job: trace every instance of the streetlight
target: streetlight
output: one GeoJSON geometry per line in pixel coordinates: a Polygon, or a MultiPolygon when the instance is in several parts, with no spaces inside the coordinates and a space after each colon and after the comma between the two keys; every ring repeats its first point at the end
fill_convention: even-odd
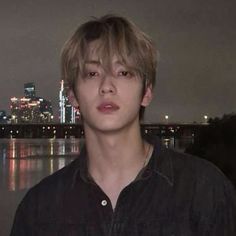
{"type": "Polygon", "coordinates": [[[206,115],[204,115],[204,120],[205,122],[203,123],[207,124],[208,122],[208,116],[206,115]]]}
{"type": "Polygon", "coordinates": [[[12,122],[15,123],[16,123],[16,115],[12,115],[11,119],[12,117],[12,122]]]}
{"type": "Polygon", "coordinates": [[[169,116],[167,115],[165,115],[166,124],[167,123],[168,123],[169,116]]]}

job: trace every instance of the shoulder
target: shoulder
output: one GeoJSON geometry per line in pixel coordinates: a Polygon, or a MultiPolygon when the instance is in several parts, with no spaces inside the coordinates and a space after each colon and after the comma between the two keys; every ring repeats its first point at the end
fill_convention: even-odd
{"type": "Polygon", "coordinates": [[[174,149],[167,148],[161,144],[160,139],[152,137],[148,137],[148,140],[154,147],[152,162],[155,170],[163,176],[165,176],[172,185],[186,184],[193,185],[196,187],[201,187],[205,186],[212,187],[217,187],[220,183],[221,186],[230,184],[230,182],[225,176],[220,169],[210,162],[202,158],[178,151],[174,149]]]}
{"type": "Polygon", "coordinates": [[[27,192],[25,196],[19,205],[16,211],[12,231],[12,235],[36,235],[30,231],[35,230],[37,225],[60,216],[60,212],[63,212],[63,201],[69,187],[70,189],[73,183],[73,179],[79,169],[79,161],[80,160],[76,159],[68,165],[51,175],[45,178],[27,192]]]}
{"type": "Polygon", "coordinates": [[[172,187],[175,198],[178,198],[179,203],[176,205],[181,205],[180,202],[186,206],[187,204],[191,210],[193,217],[203,224],[207,222],[216,222],[232,224],[232,227],[235,227],[236,209],[236,191],[233,185],[225,176],[220,169],[210,162],[201,158],[184,153],[182,153],[169,149],[163,149],[162,154],[166,162],[169,162],[170,169],[172,170],[172,177],[173,183],[172,187]]]}
{"type": "Polygon", "coordinates": [[[164,149],[164,154],[171,164],[172,171],[173,177],[173,185],[175,189],[181,189],[185,192],[189,194],[195,202],[197,208],[203,207],[207,209],[208,207],[212,209],[213,208],[220,204],[221,205],[233,204],[235,210],[236,206],[236,193],[235,188],[231,182],[225,176],[221,170],[212,163],[204,159],[188,154],[179,152],[172,149],[164,149]]]}
{"type": "Polygon", "coordinates": [[[202,158],[185,153],[179,152],[173,149],[163,149],[162,153],[169,161],[171,165],[171,167],[173,171],[173,177],[178,180],[180,177],[183,181],[183,178],[193,182],[191,182],[191,184],[211,186],[217,185],[219,188],[219,184],[227,184],[231,181],[228,180],[220,169],[212,163],[202,158]]]}
{"type": "Polygon", "coordinates": [[[73,183],[75,176],[79,170],[79,163],[78,158],[77,158],[69,164],[61,169],[48,176],[43,179],[37,184],[31,188],[29,190],[23,200],[23,202],[36,201],[42,201],[45,199],[55,199],[61,198],[63,194],[73,183]]]}

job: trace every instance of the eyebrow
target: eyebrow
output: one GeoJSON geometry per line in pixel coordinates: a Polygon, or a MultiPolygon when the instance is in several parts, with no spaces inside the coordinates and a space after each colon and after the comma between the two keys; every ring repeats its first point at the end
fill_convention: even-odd
{"type": "MultiPolygon", "coordinates": [[[[100,61],[96,60],[87,60],[86,59],[85,64],[92,64],[101,65],[102,63],[100,61]]],[[[119,60],[118,60],[114,62],[114,64],[119,65],[124,65],[124,63],[123,63],[119,60]]]]}

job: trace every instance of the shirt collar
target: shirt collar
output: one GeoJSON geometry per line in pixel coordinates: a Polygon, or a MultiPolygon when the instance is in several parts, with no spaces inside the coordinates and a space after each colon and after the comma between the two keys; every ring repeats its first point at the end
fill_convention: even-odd
{"type": "Polygon", "coordinates": [[[153,145],[153,152],[149,162],[145,169],[142,173],[140,177],[141,178],[145,178],[149,177],[150,174],[154,173],[165,179],[169,185],[173,186],[174,180],[173,169],[173,165],[170,151],[165,147],[161,144],[161,142],[159,138],[154,136],[147,136],[143,138],[152,145],[153,145]]]}

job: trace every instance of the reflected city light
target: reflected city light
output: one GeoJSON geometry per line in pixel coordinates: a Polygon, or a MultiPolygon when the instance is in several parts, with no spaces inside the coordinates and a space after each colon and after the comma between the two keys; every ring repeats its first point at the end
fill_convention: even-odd
{"type": "Polygon", "coordinates": [[[14,159],[10,159],[12,160],[9,160],[9,174],[8,189],[11,191],[15,191],[16,189],[16,164],[14,159]]]}
{"type": "Polygon", "coordinates": [[[54,145],[52,138],[50,141],[50,155],[53,155],[54,153],[54,147],[53,143],[54,145]]]}
{"type": "Polygon", "coordinates": [[[52,158],[50,161],[50,173],[51,175],[54,171],[54,163],[52,158]]]}
{"type": "Polygon", "coordinates": [[[9,191],[17,191],[21,190],[28,189],[37,183],[43,178],[62,168],[73,160],[77,155],[79,151],[79,140],[51,139],[9,139],[7,140],[0,140],[1,165],[0,178],[2,185],[1,187],[6,189],[9,191]]]}
{"type": "Polygon", "coordinates": [[[58,168],[59,169],[60,169],[64,167],[65,165],[65,159],[60,158],[59,161],[58,165],[59,163],[58,168]]]}
{"type": "Polygon", "coordinates": [[[12,139],[12,142],[10,144],[10,156],[13,158],[17,157],[16,156],[16,144],[15,139],[12,139]]]}

